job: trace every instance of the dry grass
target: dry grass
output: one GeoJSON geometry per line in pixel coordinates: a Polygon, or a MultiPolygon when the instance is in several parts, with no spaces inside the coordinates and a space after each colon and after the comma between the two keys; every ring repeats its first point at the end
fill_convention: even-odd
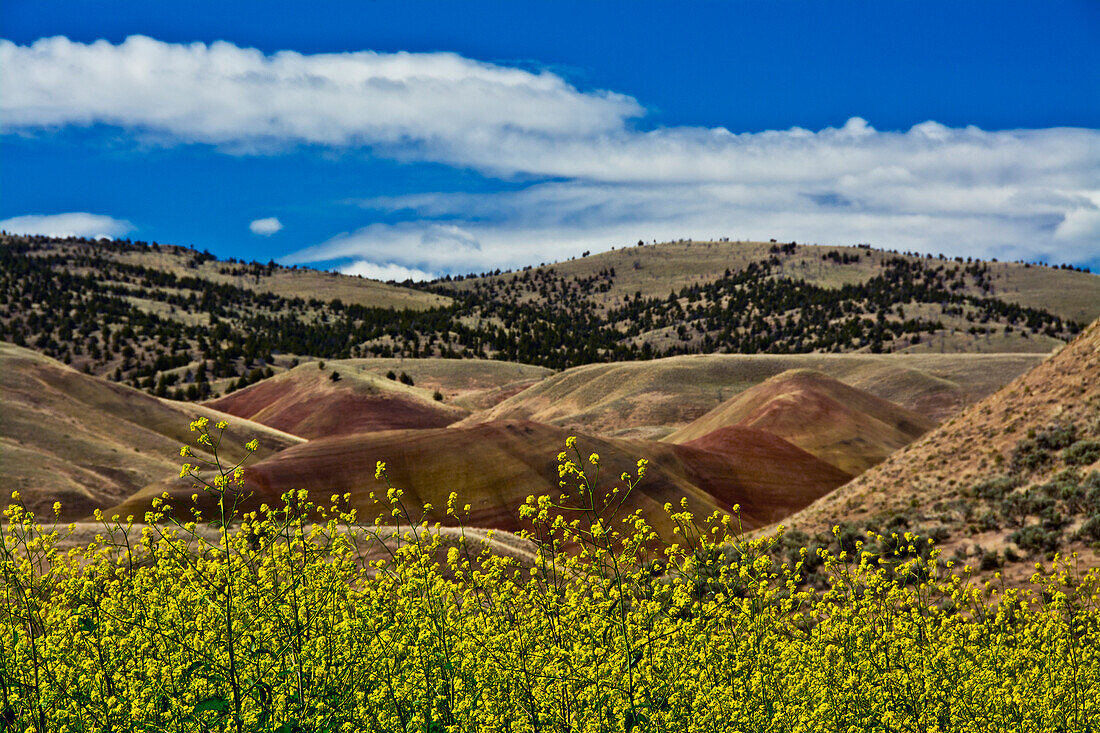
{"type": "MultiPolygon", "coordinates": [[[[1066,467],[1057,450],[1052,452],[1050,461],[1035,471],[1019,473],[1008,468],[1014,448],[1032,431],[1054,424],[1076,424],[1079,438],[1100,438],[1100,321],[1095,322],[1070,345],[983,400],[971,406],[871,470],[783,523],[814,534],[844,521],[863,521],[890,515],[915,515],[927,522],[944,522],[952,528],[952,537],[942,544],[948,552],[961,552],[977,544],[994,549],[1005,547],[1009,530],[982,531],[975,522],[960,516],[945,515],[938,507],[957,500],[974,503],[967,493],[976,482],[1009,472],[1021,477],[1024,489],[1045,483],[1066,467]]],[[[1063,529],[1063,553],[1075,550],[1081,553],[1083,566],[1100,565],[1098,549],[1070,539],[1076,526],[1063,529]]],[[[1025,563],[1007,568],[1016,582],[1029,575],[1031,565],[1025,563]]],[[[1100,465],[1078,467],[1081,476],[1100,465]]]]}
{"type": "MultiPolygon", "coordinates": [[[[179,471],[179,446],[190,440],[189,421],[204,415],[214,420],[229,416],[205,406],[161,400],[126,386],[83,374],[39,354],[7,343],[0,343],[0,482],[6,491],[19,490],[31,508],[41,511],[60,499],[68,517],[82,517],[96,507],[109,506],[145,485],[179,471]]],[[[233,418],[225,455],[233,461],[243,457],[242,444],[255,436],[260,442],[260,458],[302,441],[296,437],[256,423],[233,418]]]]}

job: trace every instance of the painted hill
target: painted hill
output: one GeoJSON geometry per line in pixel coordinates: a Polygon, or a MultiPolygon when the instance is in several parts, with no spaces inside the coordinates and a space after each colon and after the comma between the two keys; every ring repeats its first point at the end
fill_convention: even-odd
{"type": "Polygon", "coordinates": [[[353,370],[380,376],[406,374],[418,388],[424,389],[428,395],[438,390],[444,397],[444,402],[472,411],[490,406],[554,373],[551,369],[533,365],[487,359],[419,358],[360,358],[328,361],[337,369],[353,370]]]}
{"type": "MultiPolygon", "coordinates": [[[[451,491],[473,506],[467,524],[513,531],[519,528],[518,508],[528,494],[559,494],[556,457],[570,431],[526,421],[500,421],[463,428],[394,431],[356,434],[310,441],[249,467],[245,480],[253,492],[248,505],[277,501],[285,490],[304,488],[323,500],[333,494],[352,493],[351,503],[368,521],[380,511],[370,498],[371,491],[384,496],[385,487],[374,480],[375,461],[385,460],[393,483],[406,491],[405,499],[412,508],[427,502],[437,508],[427,519],[453,523],[442,512],[451,491]]],[[[598,452],[607,489],[623,471],[633,472],[639,456],[651,459],[650,471],[629,503],[629,510],[640,509],[663,532],[671,531],[662,509],[666,502],[677,503],[683,496],[700,517],[740,503],[746,525],[758,526],[793,513],[851,477],[777,437],[749,428],[731,428],[721,441],[712,435],[709,443],[680,445],[580,436],[577,443],[583,454],[598,452]]],[[[152,499],[167,489],[180,502],[189,503],[190,483],[173,478],[149,486],[113,511],[140,514],[152,499]]]]}
{"type": "Polygon", "coordinates": [[[255,436],[259,441],[259,459],[301,442],[300,438],[254,423],[236,419],[208,407],[162,400],[131,388],[82,373],[27,349],[0,342],[0,484],[6,496],[17,489],[31,508],[50,517],[53,501],[62,502],[64,520],[85,516],[95,508],[111,506],[147,484],[179,470],[179,447],[192,439],[188,424],[199,415],[215,420],[229,418],[232,424],[226,439],[226,456],[233,461],[243,457],[241,446],[255,436]]]}
{"type": "Polygon", "coordinates": [[[419,429],[444,427],[468,415],[468,411],[432,400],[432,393],[375,374],[324,362],[304,364],[208,403],[210,407],[309,439],[361,432],[400,429],[419,429]]]}
{"type": "Polygon", "coordinates": [[[840,523],[858,533],[864,528],[892,531],[915,531],[940,539],[943,546],[963,560],[988,571],[1004,566],[1006,574],[1021,578],[1029,572],[1030,562],[1056,552],[1080,551],[1084,567],[1100,563],[1100,324],[1098,320],[1065,348],[989,397],[977,403],[848,484],[784,522],[812,536],[840,523]]]}
{"type": "Polygon", "coordinates": [[[665,440],[672,443],[695,441],[729,426],[744,426],[764,431],[782,438],[849,474],[857,475],[880,462],[896,450],[908,444],[935,426],[928,418],[862,390],[851,387],[822,373],[803,368],[784,372],[742,392],[693,422],[669,435],[665,440]]]}
{"type": "Polygon", "coordinates": [[[501,419],[527,419],[600,434],[660,438],[698,419],[736,395],[790,369],[812,369],[872,395],[938,421],[989,394],[1042,361],[1043,355],[1027,354],[856,354],[736,355],[718,354],[682,356],[646,361],[583,365],[551,376],[489,409],[464,419],[459,426],[501,419]]]}

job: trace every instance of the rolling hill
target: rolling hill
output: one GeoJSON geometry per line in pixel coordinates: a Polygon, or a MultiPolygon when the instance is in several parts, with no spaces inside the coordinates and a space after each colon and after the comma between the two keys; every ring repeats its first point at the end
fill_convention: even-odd
{"type": "Polygon", "coordinates": [[[622,249],[535,268],[397,286],[334,274],[215,258],[192,249],[127,241],[104,242],[0,235],[0,339],[31,348],[80,369],[160,395],[196,402],[217,397],[312,358],[477,358],[533,364],[559,369],[594,363],[635,361],[686,354],[931,353],[1048,353],[1067,341],[1100,312],[1100,277],[1071,269],[917,256],[866,248],[742,242],[677,242],[622,249]]]}
{"type": "Polygon", "coordinates": [[[784,372],[742,392],[691,423],[667,436],[665,440],[672,443],[690,443],[729,426],[740,426],[758,429],[780,437],[838,468],[854,476],[879,463],[896,450],[910,443],[935,426],[931,420],[912,411],[814,371],[802,369],[784,372]]]}
{"type": "Polygon", "coordinates": [[[960,560],[989,571],[1003,567],[1006,575],[1019,579],[1027,575],[1033,560],[1048,557],[1054,552],[1080,551],[1084,568],[1100,564],[1100,320],[1067,347],[990,396],[973,405],[848,484],[783,522],[813,537],[838,523],[859,533],[865,528],[880,531],[915,531],[935,538],[960,560]]]}
{"type": "Polygon", "coordinates": [[[230,419],[231,429],[227,432],[224,456],[234,461],[243,457],[243,444],[254,437],[260,442],[256,457],[262,459],[282,449],[303,442],[299,438],[265,426],[231,417],[208,407],[162,400],[134,389],[79,372],[33,351],[0,342],[0,482],[5,492],[20,491],[26,504],[44,517],[52,516],[51,506],[55,500],[62,502],[62,521],[87,516],[92,510],[113,505],[151,482],[178,472],[181,461],[178,448],[192,439],[188,423],[201,415],[213,420],[230,419]]]}
{"type": "Polygon", "coordinates": [[[446,426],[468,415],[468,411],[432,400],[431,393],[376,375],[321,362],[302,365],[207,403],[210,407],[309,439],[352,433],[399,429],[437,428],[446,426]]]}
{"type": "MultiPolygon", "coordinates": [[[[1007,302],[1047,310],[1061,317],[1086,323],[1100,317],[1100,276],[1070,269],[1012,262],[986,262],[896,252],[865,246],[841,246],[742,241],[685,240],[621,247],[583,257],[522,270],[531,274],[552,272],[568,281],[582,281],[600,277],[600,273],[615,271],[608,288],[594,297],[607,305],[628,298],[665,298],[671,291],[712,283],[724,277],[727,270],[736,271],[775,258],[774,276],[794,279],[827,289],[864,284],[882,273],[897,258],[912,263],[965,267],[978,262],[989,273],[978,280],[972,279],[960,289],[973,296],[994,295],[1007,302]]],[[[511,282],[513,272],[484,276],[471,276],[446,284],[448,289],[459,292],[476,290],[488,281],[511,282]]]]}
{"type": "Polygon", "coordinates": [[[555,374],[488,409],[464,419],[460,426],[500,419],[524,419],[609,435],[628,435],[660,439],[708,413],[734,396],[790,369],[814,369],[839,381],[937,421],[982,398],[1042,361],[1041,354],[859,354],[731,355],[724,354],[680,356],[647,361],[584,365],[555,374]]]}
{"type": "Polygon", "coordinates": [[[402,429],[419,429],[445,427],[469,415],[472,411],[460,404],[493,404],[513,390],[520,390],[551,372],[539,367],[483,360],[425,359],[352,359],[314,362],[303,364],[207,403],[211,407],[310,439],[350,433],[402,429]],[[400,382],[399,376],[412,384],[400,382]]]}
{"type": "MultiPolygon", "coordinates": [[[[385,486],[374,480],[375,461],[386,461],[392,483],[406,491],[404,499],[414,510],[427,502],[435,507],[425,520],[454,524],[443,512],[451,491],[473,506],[466,524],[513,531],[519,528],[518,508],[527,495],[559,494],[556,457],[570,432],[560,428],[523,421],[499,421],[463,428],[388,431],[318,439],[286,450],[246,469],[246,483],[252,493],[245,506],[276,502],[285,490],[303,488],[324,502],[332,494],[351,493],[351,503],[368,522],[384,509],[371,502],[371,491],[385,497],[385,486]]],[[[639,509],[667,536],[672,531],[662,506],[686,496],[692,509],[702,517],[740,503],[745,524],[756,527],[792,513],[851,477],[779,438],[754,429],[736,427],[721,439],[711,438],[709,443],[680,445],[579,436],[578,446],[585,456],[594,451],[601,456],[602,486],[609,488],[623,470],[633,472],[639,456],[651,459],[650,470],[626,509],[639,509]]],[[[186,480],[172,479],[152,484],[111,511],[141,514],[153,498],[168,490],[179,503],[190,504],[191,484],[186,480]]],[[[211,497],[201,495],[206,512],[211,510],[211,497]]]]}

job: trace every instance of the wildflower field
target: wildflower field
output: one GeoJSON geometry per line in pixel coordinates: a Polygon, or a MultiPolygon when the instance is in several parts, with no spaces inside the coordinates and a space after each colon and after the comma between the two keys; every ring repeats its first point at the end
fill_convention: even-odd
{"type": "MultiPolygon", "coordinates": [[[[616,513],[647,469],[599,484],[599,456],[585,456],[571,439],[559,459],[564,497],[532,497],[518,510],[529,524],[532,560],[524,562],[471,535],[421,523],[421,511],[404,506],[399,489],[380,484],[388,520],[362,525],[338,495],[320,507],[298,492],[284,495],[284,505],[241,511],[247,492],[240,466],[221,466],[216,451],[225,424],[193,423],[199,441],[215,451],[212,466],[183,468],[219,500],[219,517],[195,517],[190,508],[161,505],[143,522],[103,518],[101,534],[88,545],[62,551],[67,531],[28,513],[16,497],[4,514],[0,622],[0,731],[499,731],[565,733],[626,731],[1087,731],[1100,729],[1100,576],[1065,557],[1036,573],[1030,590],[971,580],[968,568],[949,567],[921,537],[872,537],[851,555],[822,553],[829,586],[819,591],[802,582],[802,565],[774,559],[775,537],[748,539],[732,515],[698,520],[680,507],[666,506],[679,531],[661,538],[639,516],[616,513]]],[[[454,496],[447,512],[459,528],[465,513],[454,496]]]]}

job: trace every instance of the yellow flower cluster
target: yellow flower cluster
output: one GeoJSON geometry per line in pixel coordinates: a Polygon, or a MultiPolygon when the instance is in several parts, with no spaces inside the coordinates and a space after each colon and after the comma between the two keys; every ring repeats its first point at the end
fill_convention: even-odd
{"type": "MultiPolygon", "coordinates": [[[[57,549],[63,536],[43,528],[18,500],[4,514],[0,562],[0,722],[14,730],[87,730],[576,731],[1086,731],[1100,724],[1100,576],[1065,557],[1034,578],[1035,590],[1013,590],[950,573],[937,556],[910,552],[922,539],[911,536],[890,556],[858,551],[852,559],[821,553],[832,584],[819,592],[800,585],[801,564],[777,566],[769,552],[775,538],[748,540],[726,515],[697,524],[684,503],[665,505],[678,543],[665,543],[640,514],[621,511],[637,479],[609,492],[598,491],[578,454],[564,474],[582,490],[566,499],[530,495],[521,510],[534,551],[530,562],[498,551],[477,533],[423,526],[401,503],[401,491],[390,486],[385,499],[403,524],[361,526],[341,507],[352,498],[333,494],[329,508],[313,507],[304,492],[287,492],[280,507],[224,517],[217,535],[171,521],[141,526],[106,520],[97,541],[66,553],[57,549]]],[[[448,514],[456,517],[457,495],[449,496],[448,514]]]]}

